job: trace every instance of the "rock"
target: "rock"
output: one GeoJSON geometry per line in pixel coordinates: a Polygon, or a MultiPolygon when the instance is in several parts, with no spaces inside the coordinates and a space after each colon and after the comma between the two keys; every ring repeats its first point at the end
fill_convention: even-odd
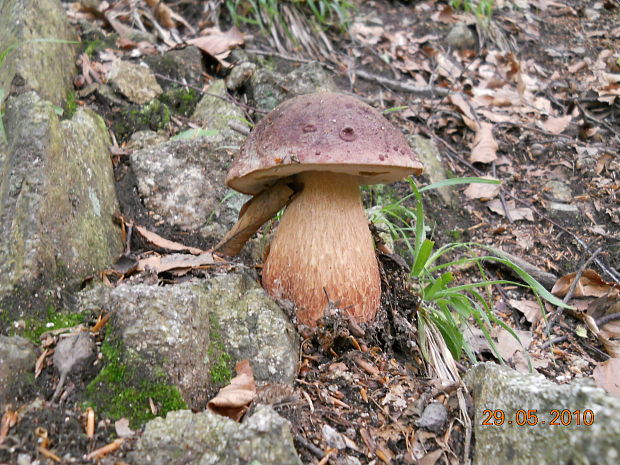
{"type": "Polygon", "coordinates": [[[69,41],[78,41],[77,37],[68,23],[66,14],[59,1],[55,0],[5,0],[0,3],[0,53],[14,44],[19,44],[6,58],[0,67],[0,88],[4,90],[6,95],[32,90],[38,93],[41,98],[59,106],[63,105],[69,92],[73,90],[73,77],[76,71],[75,62],[77,43],[65,43],[69,41]],[[33,42],[34,39],[48,38],[47,42],[33,42]]]}
{"type": "Polygon", "coordinates": [[[245,140],[246,136],[234,130],[229,127],[229,121],[233,121],[239,123],[245,119],[244,113],[240,107],[231,103],[224,99],[217,97],[218,96],[227,97],[227,90],[224,80],[215,80],[210,86],[207,92],[198,103],[192,116],[191,121],[201,124],[206,129],[212,129],[218,131],[220,137],[226,139],[226,144],[238,147],[242,145],[245,140]]]}
{"type": "Polygon", "coordinates": [[[475,400],[474,432],[475,436],[475,463],[479,465],[493,464],[548,465],[562,463],[608,465],[617,464],[620,459],[620,400],[612,397],[603,391],[582,381],[564,385],[557,385],[538,374],[520,374],[511,369],[491,363],[481,363],[472,368],[465,377],[465,381],[475,400]],[[491,412],[501,411],[505,417],[504,425],[482,425],[483,420],[489,417],[487,410],[491,412]],[[534,426],[516,424],[527,418],[527,411],[536,413],[538,423],[534,426]],[[564,417],[567,424],[561,424],[562,416],[558,420],[556,426],[550,424],[556,415],[550,412],[557,409],[564,417]],[[587,426],[584,421],[589,421],[584,413],[587,409],[593,412],[593,423],[587,426]],[[579,410],[579,420],[581,424],[577,425],[577,415],[572,414],[579,410]],[[517,411],[524,411],[517,416],[517,411]]]}
{"type": "Polygon", "coordinates": [[[251,97],[254,106],[266,111],[270,111],[280,103],[295,96],[320,91],[334,91],[338,90],[332,78],[319,63],[309,63],[301,66],[287,75],[283,75],[265,68],[260,68],[253,74],[248,83],[248,93],[251,97]]]}
{"type": "Polygon", "coordinates": [[[159,215],[168,223],[183,229],[197,231],[205,237],[217,242],[237,220],[239,210],[249,197],[238,193],[226,187],[224,181],[234,153],[230,150],[221,147],[227,143],[219,134],[211,138],[172,141],[132,153],[130,158],[132,167],[137,179],[138,189],[145,206],[159,215]]]}
{"type": "Polygon", "coordinates": [[[128,98],[129,101],[141,105],[147,103],[163,93],[163,91],[152,72],[148,67],[139,65],[122,60],[118,60],[113,62],[108,73],[108,83],[116,90],[128,98]]]}
{"type": "Polygon", "coordinates": [[[234,91],[239,89],[252,77],[255,72],[257,68],[256,64],[248,61],[242,61],[234,66],[225,80],[226,86],[229,90],[234,91]]]}
{"type": "Polygon", "coordinates": [[[166,465],[174,463],[182,463],[186,465],[210,464],[227,465],[255,464],[270,465],[302,465],[295,450],[289,422],[278,415],[269,406],[258,406],[254,414],[242,423],[206,411],[195,414],[187,410],[176,411],[168,414],[165,419],[158,418],[147,423],[144,433],[137,443],[135,451],[131,455],[131,463],[138,465],[166,465]]]}
{"type": "Polygon", "coordinates": [[[167,135],[153,131],[149,130],[142,130],[136,132],[132,134],[127,146],[128,150],[139,150],[147,148],[156,146],[164,143],[168,140],[167,135]]]}
{"type": "Polygon", "coordinates": [[[346,443],[341,434],[329,425],[325,424],[322,429],[323,438],[326,444],[331,448],[335,448],[341,450],[346,449],[346,443]]]}
{"type": "Polygon", "coordinates": [[[549,180],[544,184],[544,188],[548,196],[553,200],[559,202],[570,203],[573,199],[573,194],[569,185],[561,181],[555,180],[549,180]]]}
{"type": "MultiPolygon", "coordinates": [[[[407,141],[412,149],[418,156],[424,167],[424,175],[428,177],[431,183],[435,183],[447,179],[446,173],[442,164],[440,153],[435,143],[430,139],[417,135],[407,136],[407,141]]],[[[449,186],[446,186],[436,189],[442,199],[445,206],[454,206],[456,202],[454,194],[454,188],[449,186]]]]}
{"type": "Polygon", "coordinates": [[[475,33],[466,23],[459,22],[452,27],[445,39],[449,46],[455,49],[475,49],[477,44],[475,33]]]}
{"type": "Polygon", "coordinates": [[[0,170],[3,175],[0,179],[0,306],[16,319],[23,317],[25,309],[30,316],[45,311],[45,305],[32,305],[36,299],[49,299],[65,286],[76,284],[114,262],[123,249],[120,229],[113,221],[118,209],[109,150],[110,141],[103,120],[91,111],[79,109],[71,120],[59,121],[52,105],[44,101],[34,92],[28,92],[7,100],[5,118],[8,141],[8,153],[0,170]]]}
{"type": "Polygon", "coordinates": [[[142,284],[122,284],[111,290],[101,287],[81,294],[82,308],[107,308],[112,314],[113,333],[111,338],[120,342],[124,351],[123,360],[135,367],[135,371],[156,380],[164,372],[168,382],[177,386],[188,405],[194,408],[203,408],[214,386],[219,386],[229,381],[236,361],[249,359],[257,382],[292,383],[297,373],[298,342],[296,332],[282,311],[264,292],[257,282],[244,274],[231,273],[215,276],[206,281],[193,281],[166,287],[142,284]]]}
{"type": "Polygon", "coordinates": [[[437,433],[441,432],[448,416],[447,408],[442,404],[438,402],[432,402],[426,406],[420,418],[417,422],[417,426],[437,433]]]}
{"type": "Polygon", "coordinates": [[[177,88],[186,85],[201,88],[204,82],[202,74],[204,70],[202,52],[196,47],[192,46],[188,46],[182,49],[178,49],[170,50],[161,55],[155,55],[145,56],[143,60],[153,72],[166,78],[155,76],[162,88],[166,90],[177,88]]]}
{"type": "Polygon", "coordinates": [[[35,380],[21,376],[27,373],[33,373],[36,359],[36,348],[33,343],[26,339],[18,336],[11,337],[0,335],[0,405],[4,405],[15,400],[16,396],[14,390],[18,390],[24,385],[35,380]]]}

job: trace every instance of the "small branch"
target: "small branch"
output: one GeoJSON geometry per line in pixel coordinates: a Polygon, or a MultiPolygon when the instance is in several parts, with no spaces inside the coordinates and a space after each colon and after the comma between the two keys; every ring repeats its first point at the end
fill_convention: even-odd
{"type": "Polygon", "coordinates": [[[450,91],[449,89],[445,89],[432,86],[416,86],[399,81],[372,74],[362,70],[357,69],[353,71],[355,75],[363,79],[376,82],[394,90],[411,93],[421,97],[436,97],[438,96],[443,97],[449,95],[450,91]]]}

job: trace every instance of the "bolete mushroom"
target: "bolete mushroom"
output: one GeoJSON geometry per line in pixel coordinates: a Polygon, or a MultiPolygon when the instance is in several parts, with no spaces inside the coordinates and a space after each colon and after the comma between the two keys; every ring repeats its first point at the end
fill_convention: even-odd
{"type": "Polygon", "coordinates": [[[227,185],[241,192],[256,195],[280,179],[286,178],[303,187],[285,210],[263,268],[262,285],[272,297],[293,301],[299,323],[315,326],[330,302],[335,304],[359,324],[373,320],[380,305],[381,288],[378,264],[371,235],[359,192],[359,184],[392,183],[408,175],[422,173],[422,166],[410,149],[402,133],[388,122],[378,111],[353,97],[334,93],[318,93],[296,97],[281,104],[256,125],[232,166],[226,180],[227,185]]]}

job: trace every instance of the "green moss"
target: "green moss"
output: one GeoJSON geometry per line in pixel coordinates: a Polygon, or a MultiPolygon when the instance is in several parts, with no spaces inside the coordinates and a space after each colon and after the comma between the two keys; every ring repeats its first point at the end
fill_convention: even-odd
{"type": "Polygon", "coordinates": [[[169,106],[174,113],[184,116],[189,116],[193,113],[200,98],[200,94],[191,88],[188,89],[184,88],[175,88],[167,91],[159,97],[160,101],[169,106]]]}
{"type": "Polygon", "coordinates": [[[64,108],[64,119],[71,119],[75,113],[77,109],[77,104],[76,93],[73,91],[69,91],[66,100],[64,108]]]}
{"type": "MultiPolygon", "coordinates": [[[[90,313],[69,313],[56,310],[54,306],[47,306],[46,318],[29,318],[25,319],[25,328],[21,335],[38,345],[40,342],[40,337],[44,332],[63,328],[67,328],[86,323],[90,317],[90,313]]],[[[11,331],[15,334],[15,330],[11,331]]]]}
{"type": "Polygon", "coordinates": [[[123,139],[127,139],[130,135],[140,130],[144,130],[149,129],[155,131],[162,129],[170,122],[171,113],[168,106],[158,100],[153,100],[141,107],[135,106],[130,106],[119,113],[113,125],[113,129],[116,135],[123,139]]]}
{"type": "Polygon", "coordinates": [[[228,354],[222,342],[219,323],[215,316],[210,316],[210,332],[209,330],[210,341],[207,353],[210,364],[210,375],[211,381],[215,384],[219,384],[224,385],[229,383],[233,376],[233,360],[232,355],[228,354]]]}
{"type": "Polygon", "coordinates": [[[88,56],[92,58],[96,52],[100,51],[105,49],[108,45],[104,40],[96,39],[94,40],[88,41],[84,43],[84,51],[88,56]]]}
{"type": "Polygon", "coordinates": [[[165,373],[159,373],[155,376],[151,373],[147,373],[125,362],[123,349],[120,341],[115,340],[109,328],[101,349],[105,362],[105,366],[93,381],[88,385],[86,390],[89,403],[95,407],[98,412],[112,419],[117,420],[123,417],[128,418],[132,428],[138,428],[155,417],[150,407],[150,400],[158,407],[158,415],[164,415],[169,411],[188,408],[177,387],[168,384],[165,373]]]}

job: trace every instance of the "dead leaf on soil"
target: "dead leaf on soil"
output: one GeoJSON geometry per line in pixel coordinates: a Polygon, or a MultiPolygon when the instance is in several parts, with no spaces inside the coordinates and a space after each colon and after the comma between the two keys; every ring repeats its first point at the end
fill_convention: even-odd
{"type": "MultiPolygon", "coordinates": [[[[521,207],[517,208],[514,201],[507,201],[506,203],[510,216],[513,221],[523,220],[534,221],[533,212],[530,208],[525,207],[521,207]]],[[[488,208],[495,213],[499,214],[501,216],[505,216],[506,212],[501,202],[498,198],[494,200],[490,201],[487,205],[488,208]]]]}
{"type": "Polygon", "coordinates": [[[541,311],[540,306],[537,301],[529,300],[522,300],[510,299],[509,304],[515,308],[523,314],[529,323],[533,324],[537,322],[541,319],[542,315],[541,311]]]}
{"type": "MultiPolygon", "coordinates": [[[[585,313],[597,320],[606,316],[620,313],[620,291],[616,289],[611,289],[607,294],[592,301],[587,308],[585,313]]],[[[601,326],[601,335],[606,338],[611,340],[620,338],[620,321],[616,320],[613,320],[606,323],[601,326]]]]}
{"type": "Polygon", "coordinates": [[[496,153],[499,147],[495,139],[492,131],[493,125],[486,122],[480,122],[479,127],[475,135],[470,157],[470,161],[473,163],[491,163],[497,159],[496,153]]]}
{"type": "Polygon", "coordinates": [[[134,225],[134,227],[142,236],[150,244],[160,248],[179,252],[184,251],[190,252],[191,254],[198,255],[206,253],[203,250],[189,246],[163,238],[163,237],[138,225],[134,225]]]}
{"type": "Polygon", "coordinates": [[[228,31],[224,32],[217,28],[211,28],[201,31],[202,35],[196,38],[188,40],[187,43],[197,47],[220,61],[224,59],[229,53],[231,49],[244,44],[244,35],[240,30],[233,26],[228,31]]]}
{"type": "MultiPolygon", "coordinates": [[[[582,274],[575,288],[573,297],[600,297],[608,294],[613,288],[620,289],[620,285],[604,281],[597,272],[591,269],[587,269],[582,274]]],[[[551,291],[555,295],[559,297],[564,297],[567,293],[577,273],[571,273],[562,277],[556,282],[551,291]]]]}
{"type": "Polygon", "coordinates": [[[207,408],[211,411],[217,414],[228,417],[236,421],[240,421],[256,395],[256,385],[253,376],[253,372],[248,360],[243,360],[236,363],[235,369],[237,373],[236,377],[232,379],[230,384],[221,389],[215,398],[211,399],[208,403],[207,408]]]}
{"type": "Polygon", "coordinates": [[[136,433],[129,426],[129,420],[125,418],[122,418],[114,423],[116,434],[121,438],[125,438],[133,436],[136,433]]]}
{"type": "Polygon", "coordinates": [[[544,121],[538,120],[537,122],[540,127],[545,130],[555,135],[561,134],[569,125],[571,121],[572,117],[571,114],[559,117],[549,117],[544,121]]]}
{"type": "Polygon", "coordinates": [[[139,260],[137,269],[140,271],[150,271],[158,274],[167,271],[175,270],[178,272],[185,272],[193,269],[206,267],[215,263],[212,253],[203,253],[199,255],[180,254],[158,255],[153,255],[139,260]]]}
{"type": "MultiPolygon", "coordinates": [[[[500,189],[500,184],[492,184],[472,183],[465,189],[464,193],[468,198],[473,199],[479,199],[482,201],[487,201],[494,198],[499,195],[500,189]]],[[[491,176],[484,176],[481,178],[487,179],[491,179],[496,180],[491,176]]]]}
{"type": "Polygon", "coordinates": [[[610,394],[616,397],[620,397],[620,378],[618,374],[620,371],[620,358],[611,358],[611,359],[598,363],[593,373],[593,378],[597,386],[606,390],[610,394]]]}

